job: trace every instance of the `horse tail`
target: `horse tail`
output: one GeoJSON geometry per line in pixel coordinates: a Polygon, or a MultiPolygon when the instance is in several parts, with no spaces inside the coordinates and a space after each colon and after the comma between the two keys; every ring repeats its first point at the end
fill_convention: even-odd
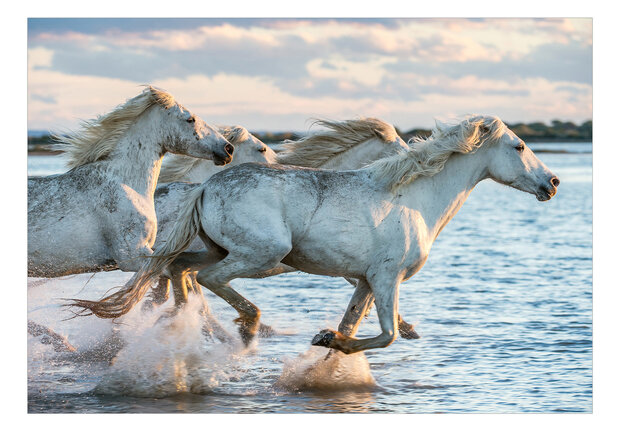
{"type": "Polygon", "coordinates": [[[67,306],[73,306],[83,309],[78,315],[88,315],[93,314],[102,318],[117,318],[127,313],[142,299],[153,283],[167,267],[171,263],[188,247],[201,230],[202,200],[204,192],[204,187],[200,186],[187,192],[185,203],[179,212],[177,220],[164,244],[159,246],[149,258],[149,259],[127,284],[116,292],[97,301],[74,299],[67,306]]]}

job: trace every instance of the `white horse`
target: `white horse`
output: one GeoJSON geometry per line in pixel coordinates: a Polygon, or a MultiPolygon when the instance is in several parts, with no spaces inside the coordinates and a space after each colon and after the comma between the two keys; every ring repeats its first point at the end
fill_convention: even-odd
{"type": "MultiPolygon", "coordinates": [[[[180,208],[182,198],[181,193],[189,191],[199,185],[180,183],[176,183],[166,187],[162,182],[177,181],[202,182],[223,169],[249,161],[286,164],[297,166],[336,170],[355,169],[362,167],[373,161],[407,148],[407,144],[400,138],[393,126],[373,117],[339,122],[320,120],[314,122],[326,128],[296,141],[286,141],[279,146],[277,154],[258,139],[239,127],[220,131],[235,147],[235,159],[224,167],[215,167],[211,161],[176,155],[165,156],[160,176],[160,183],[155,193],[155,205],[159,227],[156,245],[165,240],[180,208]]],[[[173,283],[175,305],[180,306],[187,301],[187,291],[202,294],[193,272],[189,280],[173,283]]],[[[168,300],[170,283],[168,277],[161,276],[157,287],[152,290],[147,304],[160,304],[168,300]]],[[[413,326],[405,321],[399,316],[399,332],[402,337],[409,339],[420,338],[413,326]]],[[[265,274],[258,274],[253,277],[263,277],[280,273],[297,271],[297,269],[280,264],[277,268],[265,274]]],[[[198,251],[205,246],[197,237],[187,250],[198,251]]],[[[267,335],[274,333],[272,329],[261,323],[259,333],[267,335]]],[[[367,299],[361,296],[360,301],[372,301],[372,297],[367,299]]],[[[347,280],[355,285],[356,280],[347,280]]],[[[173,278],[175,271],[170,271],[173,278]]]]}
{"type": "MultiPolygon", "coordinates": [[[[134,272],[140,268],[146,256],[151,254],[157,226],[153,202],[153,196],[163,156],[167,151],[212,160],[220,166],[231,161],[234,148],[222,135],[176,102],[170,94],[149,86],[143,92],[112,111],[96,119],[84,122],[82,130],[68,135],[55,137],[59,143],[58,148],[69,156],[70,171],[63,174],[28,179],[28,275],[35,277],[58,277],[63,275],[119,269],[134,272]]],[[[50,336],[51,340],[57,350],[74,350],[62,336],[50,336]]],[[[43,326],[29,320],[28,329],[33,336],[41,335],[43,326]]]]}
{"type": "Polygon", "coordinates": [[[212,160],[219,166],[231,162],[234,148],[219,132],[178,104],[170,94],[149,86],[140,94],[102,116],[84,123],[80,131],[55,138],[62,143],[56,146],[68,155],[71,170],[63,174],[28,179],[28,275],[36,277],[58,277],[63,275],[119,269],[135,273],[151,253],[157,229],[153,197],[164,153],[171,152],[212,160]]]}
{"type": "MultiPolygon", "coordinates": [[[[211,160],[200,159],[176,154],[165,155],[158,183],[154,196],[154,201],[158,227],[157,236],[154,247],[161,246],[173,226],[186,194],[216,173],[236,165],[249,162],[274,163],[277,157],[276,153],[242,126],[218,127],[219,132],[235,147],[235,158],[228,164],[223,166],[214,164],[211,160]]],[[[178,307],[187,302],[188,289],[202,296],[202,292],[199,288],[186,281],[173,283],[175,305],[178,307]]],[[[162,304],[168,300],[170,288],[170,278],[161,276],[158,286],[154,289],[148,304],[162,304]]],[[[203,243],[198,239],[197,249],[203,248],[203,243]]],[[[212,325],[217,323],[212,319],[212,325]]]]}
{"type": "Polygon", "coordinates": [[[216,175],[193,192],[179,216],[177,224],[163,248],[157,249],[147,266],[140,271],[134,283],[98,302],[78,301],[73,303],[97,314],[122,314],[132,307],[149,288],[151,280],[176,259],[183,261],[189,270],[200,270],[197,281],[230,303],[239,313],[240,330],[246,343],[254,336],[260,314],[254,305],[231,288],[228,281],[269,270],[281,262],[303,271],[323,275],[353,277],[374,295],[382,333],[376,337],[357,339],[352,336],[360,321],[349,321],[351,336],[332,330],[322,330],[311,343],[348,353],[389,346],[396,338],[399,284],[419,271],[426,261],[432,244],[443,228],[459,210],[477,183],[486,178],[535,195],[540,202],[551,199],[557,191],[559,180],[499,118],[490,116],[471,116],[455,126],[438,126],[429,138],[396,155],[381,159],[362,169],[346,171],[330,171],[255,164],[245,164],[216,175]],[[197,234],[209,247],[205,252],[182,254],[197,234]]]}

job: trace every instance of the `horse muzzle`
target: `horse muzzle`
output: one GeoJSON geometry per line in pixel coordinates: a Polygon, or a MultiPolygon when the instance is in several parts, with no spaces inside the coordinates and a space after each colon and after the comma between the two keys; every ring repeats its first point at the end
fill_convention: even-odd
{"type": "Polygon", "coordinates": [[[547,201],[551,199],[557,192],[557,188],[560,183],[559,177],[555,176],[550,179],[548,184],[540,187],[536,194],[537,199],[540,201],[547,201]]]}
{"type": "Polygon", "coordinates": [[[233,160],[234,146],[230,144],[225,145],[223,153],[222,151],[214,152],[213,161],[215,165],[220,166],[225,165],[229,163],[233,160]]]}

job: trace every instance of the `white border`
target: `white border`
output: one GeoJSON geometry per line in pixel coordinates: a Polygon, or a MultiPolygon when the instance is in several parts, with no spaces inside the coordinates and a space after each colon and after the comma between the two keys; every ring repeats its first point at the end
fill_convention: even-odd
{"type": "Polygon", "coordinates": [[[321,424],[330,428],[360,426],[379,427],[385,424],[413,427],[494,429],[521,430],[525,427],[567,429],[582,429],[605,423],[617,423],[616,408],[618,376],[618,363],[615,316],[620,305],[617,282],[612,272],[618,253],[617,177],[618,143],[614,135],[618,112],[618,71],[612,62],[617,56],[618,24],[611,3],[574,1],[552,2],[531,1],[507,2],[469,0],[464,2],[403,2],[383,0],[376,6],[365,6],[359,2],[316,0],[300,6],[289,1],[248,1],[228,0],[218,3],[186,0],[157,5],[152,1],[133,2],[116,0],[95,3],[81,1],[34,1],[6,4],[3,13],[2,38],[4,99],[2,104],[3,142],[13,168],[3,171],[0,179],[4,185],[2,264],[4,275],[3,339],[1,404],[6,425],[12,420],[27,420],[29,424],[47,429],[59,427],[66,428],[81,424],[91,429],[127,428],[134,425],[156,429],[187,424],[188,419],[201,427],[235,427],[304,428],[321,424]],[[518,17],[594,17],[594,324],[594,414],[529,415],[418,415],[414,417],[403,415],[309,415],[300,421],[298,416],[282,415],[122,415],[100,415],[96,417],[80,415],[26,415],[26,296],[24,287],[26,268],[26,150],[23,144],[26,137],[26,77],[27,17],[287,17],[468,17],[513,17],[516,10],[518,17]]]}

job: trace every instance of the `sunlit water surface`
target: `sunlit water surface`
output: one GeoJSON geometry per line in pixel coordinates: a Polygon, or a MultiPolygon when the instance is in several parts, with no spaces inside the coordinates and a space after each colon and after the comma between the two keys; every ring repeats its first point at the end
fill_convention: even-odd
{"type": "MultiPolygon", "coordinates": [[[[531,196],[488,181],[479,184],[462,209],[437,239],[424,269],[401,286],[400,313],[415,325],[422,338],[418,340],[397,339],[390,347],[351,356],[322,359],[326,350],[308,345],[319,329],[337,326],[353,289],[341,279],[294,273],[261,280],[235,280],[232,285],[262,309],[262,321],[280,330],[283,334],[260,340],[249,349],[208,339],[203,335],[195,301],[178,319],[156,322],[162,310],[149,313],[131,312],[114,330],[126,343],[111,366],[106,354],[94,354],[112,334],[113,323],[92,317],[62,321],[71,315],[59,306],[61,297],[99,298],[108,288],[122,284],[130,275],[118,272],[82,275],[52,280],[29,279],[28,317],[66,336],[78,348],[78,355],[57,353],[30,335],[28,341],[28,407],[30,412],[211,412],[223,413],[302,412],[592,412],[592,161],[590,144],[551,145],[553,149],[562,148],[579,153],[541,153],[537,154],[561,180],[558,196],[543,204],[531,196]]],[[[29,175],[47,175],[64,170],[58,157],[36,156],[28,158],[29,175]]],[[[205,293],[215,316],[233,334],[235,313],[221,299],[205,293]]],[[[365,337],[380,333],[375,311],[363,322],[358,336],[365,337]]]]}

